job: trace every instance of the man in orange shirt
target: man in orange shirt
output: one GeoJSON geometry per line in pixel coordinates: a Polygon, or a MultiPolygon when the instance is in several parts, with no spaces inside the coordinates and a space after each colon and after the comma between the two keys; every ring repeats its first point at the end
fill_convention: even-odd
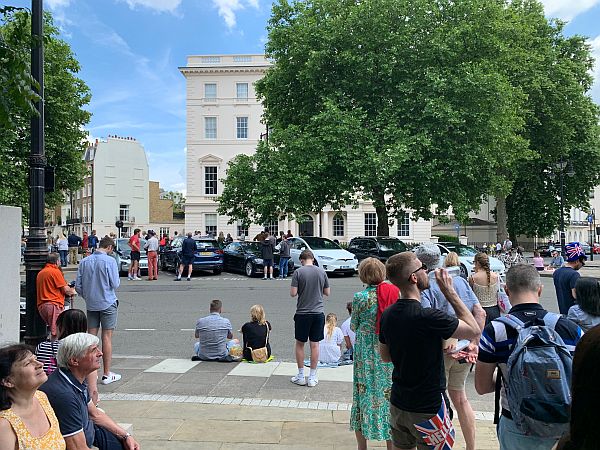
{"type": "Polygon", "coordinates": [[[65,295],[72,296],[76,294],[75,289],[69,286],[65,280],[64,276],[58,265],[59,257],[58,253],[49,253],[46,265],[38,274],[36,279],[37,301],[37,306],[39,314],[50,328],[51,336],[51,340],[56,340],[57,336],[56,321],[58,316],[64,309],[65,295]]]}

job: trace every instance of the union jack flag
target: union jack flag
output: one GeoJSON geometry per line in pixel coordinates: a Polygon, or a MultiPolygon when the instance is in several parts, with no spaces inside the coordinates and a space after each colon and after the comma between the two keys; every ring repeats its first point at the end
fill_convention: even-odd
{"type": "Polygon", "coordinates": [[[585,253],[582,248],[579,242],[574,242],[570,243],[565,246],[565,250],[567,257],[568,260],[576,259],[580,256],[585,256],[585,253]]]}
{"type": "Polygon", "coordinates": [[[442,404],[436,416],[433,417],[427,421],[414,425],[417,430],[421,435],[425,443],[433,450],[452,450],[455,440],[455,431],[451,420],[448,413],[444,399],[442,397],[442,404]]]}

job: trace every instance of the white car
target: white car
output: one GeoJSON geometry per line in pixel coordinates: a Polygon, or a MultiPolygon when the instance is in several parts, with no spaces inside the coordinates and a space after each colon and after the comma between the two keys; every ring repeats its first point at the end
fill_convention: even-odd
{"type": "MultiPolygon", "coordinates": [[[[465,278],[474,273],[474,258],[477,253],[480,253],[473,247],[453,242],[439,242],[437,244],[440,249],[442,256],[441,264],[442,266],[446,255],[452,251],[458,254],[460,265],[461,276],[465,278]]],[[[495,257],[490,256],[489,259],[491,271],[496,273],[503,279],[506,269],[504,263],[495,257]]]]}
{"type": "Polygon", "coordinates": [[[311,250],[315,256],[316,264],[324,269],[328,274],[333,273],[341,273],[347,276],[351,276],[357,271],[358,261],[355,255],[343,249],[336,243],[329,239],[320,237],[296,237],[288,239],[291,245],[290,252],[291,258],[294,263],[295,268],[301,267],[300,258],[301,252],[306,249],[311,250]]]}

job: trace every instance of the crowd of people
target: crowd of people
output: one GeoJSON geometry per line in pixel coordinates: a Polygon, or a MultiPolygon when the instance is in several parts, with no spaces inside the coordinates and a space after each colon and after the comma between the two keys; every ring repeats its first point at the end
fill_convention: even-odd
{"type": "MultiPolygon", "coordinates": [[[[301,252],[301,266],[291,275],[290,296],[297,299],[294,317],[295,355],[298,371],[290,380],[294,385],[312,387],[319,384],[318,371],[320,366],[353,362],[353,397],[350,422],[359,449],[366,449],[368,440],[385,441],[389,449],[452,448],[456,436],[451,420],[455,409],[467,450],[476,450],[476,420],[465,388],[469,373],[475,368],[474,385],[478,394],[498,393],[498,438],[501,450],[526,449],[596,449],[590,432],[593,415],[600,337],[600,284],[596,279],[579,276],[587,257],[577,242],[566,245],[566,263],[553,274],[560,314],[546,311],[539,303],[542,287],[538,268],[524,263],[509,268],[504,287],[499,276],[491,271],[487,253],[475,255],[475,272],[466,280],[457,275],[458,256],[450,252],[442,263],[439,246],[427,243],[389,258],[386,264],[369,257],[359,264],[359,277],[365,286],[347,305],[349,316],[339,327],[337,315],[325,312],[325,299],[332,293],[325,270],[313,264],[314,256],[309,249],[301,252]],[[305,360],[305,347],[308,342],[311,356],[305,360]]],[[[122,378],[111,370],[112,336],[117,324],[119,279],[115,260],[110,255],[116,243],[105,236],[89,256],[80,261],[74,287],[68,286],[61,272],[61,256],[52,252],[37,281],[38,309],[49,330],[48,339],[34,350],[18,344],[0,349],[0,448],[66,448],[135,449],[140,447],[136,440],[98,407],[98,383],[109,384],[122,378]],[[78,293],[84,298],[87,312],[65,308],[64,298],[78,293]]],[[[241,326],[241,341],[235,338],[230,320],[223,316],[223,301],[215,299],[210,302],[209,315],[197,319],[193,360],[266,362],[273,358],[270,339],[273,326],[261,304],[250,307],[250,320],[241,326]]],[[[261,242],[271,242],[268,233],[261,242]]]]}

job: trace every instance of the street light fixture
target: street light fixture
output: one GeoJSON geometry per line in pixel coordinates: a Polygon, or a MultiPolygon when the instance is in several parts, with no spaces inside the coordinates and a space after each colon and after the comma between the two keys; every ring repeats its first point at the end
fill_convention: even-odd
{"type": "MultiPolygon", "coordinates": [[[[561,253],[564,257],[565,253],[565,231],[564,208],[564,176],[572,177],[576,174],[573,170],[572,165],[567,161],[565,161],[561,155],[559,162],[555,164],[556,169],[559,173],[560,187],[560,239],[561,253]]],[[[555,176],[555,172],[551,171],[549,175],[552,180],[555,176]]]]}

